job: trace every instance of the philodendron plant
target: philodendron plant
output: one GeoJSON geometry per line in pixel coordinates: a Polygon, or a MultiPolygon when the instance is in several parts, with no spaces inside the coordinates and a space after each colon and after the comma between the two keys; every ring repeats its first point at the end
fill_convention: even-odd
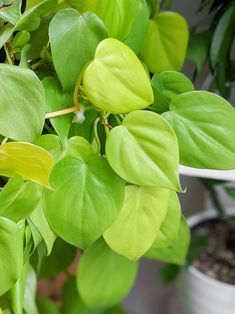
{"type": "Polygon", "coordinates": [[[178,14],[171,12],[162,12],[151,0],[148,4],[143,0],[71,0],[63,1],[49,0],[38,1],[2,0],[0,4],[0,41],[1,53],[0,76],[0,132],[1,136],[0,159],[1,190],[0,201],[0,313],[30,314],[45,313],[117,313],[122,310],[114,308],[130,291],[136,278],[139,258],[144,257],[180,264],[184,261],[190,239],[189,230],[181,211],[177,192],[183,192],[179,180],[179,164],[198,168],[235,169],[235,111],[222,97],[203,91],[195,91],[191,81],[178,71],[183,66],[188,40],[188,29],[185,20],[178,14]],[[79,249],[81,253],[76,273],[68,276],[57,305],[42,298],[35,300],[37,279],[54,277],[58,273],[67,271],[79,249]]]}

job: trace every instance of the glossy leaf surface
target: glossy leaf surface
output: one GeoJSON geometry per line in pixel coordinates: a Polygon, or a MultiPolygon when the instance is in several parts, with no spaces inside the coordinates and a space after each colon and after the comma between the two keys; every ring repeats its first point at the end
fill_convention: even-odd
{"type": "Polygon", "coordinates": [[[0,120],[0,133],[2,135],[18,141],[27,141],[32,142],[40,135],[44,125],[45,105],[45,97],[42,84],[33,71],[20,67],[12,66],[4,64],[0,64],[0,109],[1,113],[0,120]]]}
{"type": "Polygon", "coordinates": [[[183,93],[177,96],[172,102],[170,106],[170,112],[162,114],[170,123],[174,129],[178,139],[180,152],[180,162],[184,165],[198,168],[219,169],[235,169],[235,142],[230,140],[235,133],[235,111],[229,103],[221,97],[211,93],[202,91],[183,93]]]}
{"type": "Polygon", "coordinates": [[[53,60],[55,68],[64,90],[73,90],[80,74],[83,68],[94,56],[96,48],[100,41],[107,37],[108,35],[103,23],[96,15],[90,12],[87,12],[82,15],[74,9],[67,8],[57,13],[50,23],[49,31],[53,60]]]}
{"type": "Polygon", "coordinates": [[[0,147],[0,174],[4,176],[11,177],[18,174],[24,179],[33,181],[42,185],[49,186],[48,180],[51,169],[53,165],[53,160],[51,156],[48,152],[41,148],[35,145],[28,143],[14,142],[10,142],[5,144],[0,147]]]}
{"type": "Polygon", "coordinates": [[[1,254],[0,263],[0,295],[3,295],[6,291],[10,289],[20,276],[23,265],[23,246],[22,235],[19,227],[15,223],[8,219],[0,216],[0,250],[1,254]]]}
{"type": "Polygon", "coordinates": [[[155,73],[167,70],[180,70],[183,65],[186,53],[189,34],[188,27],[186,22],[184,18],[180,15],[174,12],[162,12],[155,15],[152,21],[150,19],[148,29],[141,51],[141,57],[143,61],[147,66],[150,71],[155,73]]]}
{"type": "Polygon", "coordinates": [[[101,237],[87,249],[81,259],[77,274],[77,283],[78,289],[83,300],[89,307],[99,307],[110,306],[116,304],[124,298],[129,292],[134,282],[137,272],[137,262],[132,262],[112,251],[107,245],[101,237]]]}
{"type": "Polygon", "coordinates": [[[84,72],[83,83],[84,90],[89,100],[97,107],[111,113],[124,113],[139,109],[143,109],[153,102],[153,94],[148,75],[143,66],[133,51],[127,46],[118,40],[111,38],[109,38],[102,41],[97,48],[93,62],[91,62],[84,72]]]}
{"type": "Polygon", "coordinates": [[[159,188],[149,187],[127,186],[125,194],[125,201],[122,210],[117,218],[104,234],[104,238],[108,245],[117,253],[126,257],[131,260],[136,260],[142,256],[151,246],[165,217],[169,198],[169,190],[159,188]]]}
{"type": "Polygon", "coordinates": [[[106,144],[106,152],[107,158],[112,168],[124,179],[134,184],[144,186],[153,186],[167,188],[175,190],[180,190],[178,175],[178,146],[176,137],[171,127],[158,114],[147,111],[134,111],[126,116],[123,121],[122,125],[114,128],[110,131],[106,144]]]}
{"type": "Polygon", "coordinates": [[[53,169],[50,176],[50,183],[56,191],[46,191],[45,194],[44,210],[47,218],[51,226],[58,235],[66,241],[81,248],[85,248],[97,239],[112,223],[121,209],[124,198],[124,185],[122,181],[113,171],[109,166],[105,158],[96,156],[89,158],[85,163],[81,158],[71,157],[67,157],[58,162],[53,169]]]}
{"type": "Polygon", "coordinates": [[[152,84],[154,95],[154,102],[153,107],[157,108],[159,113],[169,110],[170,103],[177,95],[194,90],[194,87],[192,83],[186,76],[179,72],[173,71],[165,71],[154,75],[151,82],[152,84]]]}

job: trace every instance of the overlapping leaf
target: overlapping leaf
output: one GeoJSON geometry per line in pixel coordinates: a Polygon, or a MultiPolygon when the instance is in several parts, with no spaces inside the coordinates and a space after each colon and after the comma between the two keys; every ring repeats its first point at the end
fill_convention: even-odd
{"type": "Polygon", "coordinates": [[[178,175],[179,158],[178,153],[178,146],[176,137],[171,127],[164,120],[161,116],[155,113],[147,111],[135,111],[128,114],[124,119],[122,125],[116,127],[112,129],[107,139],[106,146],[106,152],[107,158],[112,168],[124,179],[134,184],[144,186],[151,186],[167,188],[175,190],[180,190],[178,175]]]}
{"type": "Polygon", "coordinates": [[[89,100],[96,106],[108,112],[115,113],[124,113],[139,109],[143,109],[153,102],[153,93],[148,75],[140,61],[132,50],[127,46],[118,40],[111,38],[109,38],[102,41],[97,48],[93,63],[92,61],[84,72],[83,83],[84,90],[89,100]]]}

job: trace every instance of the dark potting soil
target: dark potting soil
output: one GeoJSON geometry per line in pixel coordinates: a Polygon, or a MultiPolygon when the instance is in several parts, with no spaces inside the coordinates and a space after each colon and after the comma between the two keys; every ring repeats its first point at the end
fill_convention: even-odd
{"type": "Polygon", "coordinates": [[[219,280],[219,281],[235,285],[235,230],[230,229],[226,223],[219,221],[215,219],[206,221],[197,226],[192,229],[192,236],[208,236],[208,244],[199,255],[192,265],[200,271],[215,279],[219,280]]]}

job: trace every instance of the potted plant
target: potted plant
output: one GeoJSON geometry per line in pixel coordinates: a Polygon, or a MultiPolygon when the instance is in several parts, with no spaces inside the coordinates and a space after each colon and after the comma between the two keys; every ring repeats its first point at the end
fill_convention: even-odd
{"type": "Polygon", "coordinates": [[[179,179],[179,163],[192,167],[220,169],[235,169],[235,144],[229,140],[235,132],[235,113],[233,107],[221,97],[204,91],[195,91],[193,85],[189,79],[177,71],[182,67],[186,52],[188,37],[188,28],[184,19],[176,13],[158,11],[162,8],[144,0],[103,1],[62,1],[50,0],[22,2],[3,0],[0,9],[1,26],[0,35],[1,56],[0,73],[0,131],[1,137],[0,160],[1,189],[0,196],[0,303],[2,313],[54,313],[63,312],[106,313],[121,312],[116,306],[128,293],[134,284],[140,257],[180,262],[184,259],[190,240],[189,228],[182,214],[176,192],[183,192],[179,179]],[[41,297],[36,300],[37,279],[51,277],[63,270],[65,284],[60,295],[53,295],[54,302],[41,297]],[[76,272],[67,269],[74,259],[76,272]],[[75,258],[78,250],[82,253],[80,258],[75,258]]]}

